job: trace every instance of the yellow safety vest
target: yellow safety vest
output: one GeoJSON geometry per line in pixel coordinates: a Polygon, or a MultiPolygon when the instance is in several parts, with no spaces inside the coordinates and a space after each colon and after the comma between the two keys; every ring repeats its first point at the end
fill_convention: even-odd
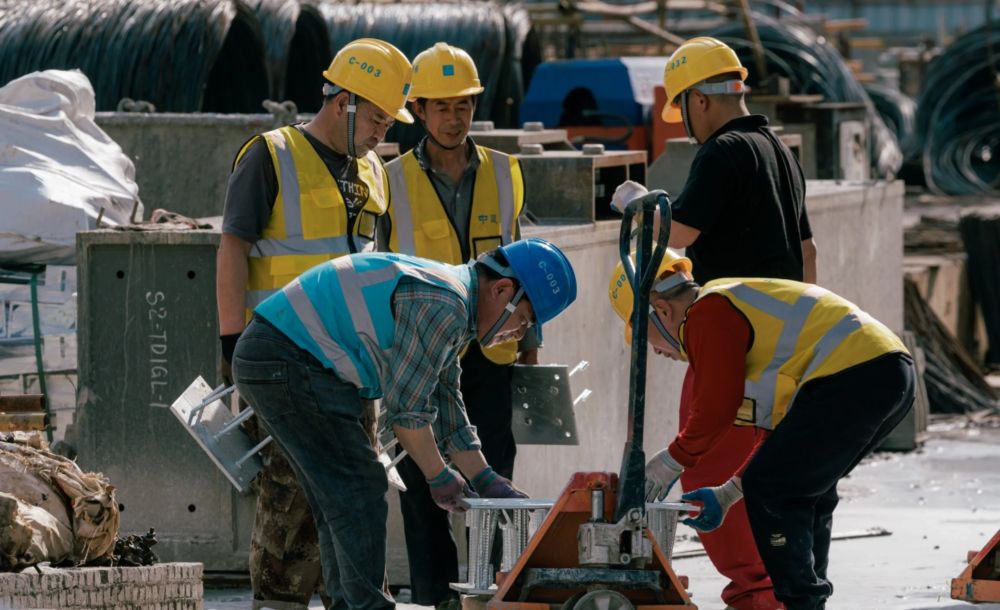
{"type": "MultiPolygon", "coordinates": [[[[238,164],[248,147],[260,137],[266,143],[277,177],[278,191],[268,224],[250,252],[246,304],[248,316],[258,304],[314,265],[352,252],[346,205],[337,183],[324,162],[303,134],[293,126],[286,126],[252,138],[241,148],[234,165],[238,164]]],[[[374,249],[377,218],[386,212],[388,182],[381,159],[373,151],[357,160],[359,177],[368,187],[370,196],[355,220],[352,234],[355,251],[369,251],[374,249]]]]}
{"type": "MultiPolygon", "coordinates": [[[[746,380],[743,401],[735,423],[774,429],[790,409],[801,386],[811,380],[835,374],[888,353],[907,352],[905,345],[891,330],[849,301],[819,286],[789,280],[724,278],[708,282],[701,290],[698,300],[713,294],[723,295],[745,315],[752,328],[752,345],[746,357],[746,380]]],[[[683,346],[685,328],[682,323],[680,333],[683,346]]]]}
{"type": "MultiPolygon", "coordinates": [[[[458,234],[430,179],[412,150],[389,162],[386,167],[391,191],[389,211],[392,227],[389,251],[417,256],[455,265],[465,262],[458,234]]],[[[513,242],[524,201],[523,180],[519,164],[515,157],[481,146],[475,146],[479,164],[475,177],[472,206],[469,218],[467,253],[472,257],[513,242]]],[[[487,358],[498,364],[508,364],[516,361],[517,343],[513,341],[483,350],[487,358]]]]}

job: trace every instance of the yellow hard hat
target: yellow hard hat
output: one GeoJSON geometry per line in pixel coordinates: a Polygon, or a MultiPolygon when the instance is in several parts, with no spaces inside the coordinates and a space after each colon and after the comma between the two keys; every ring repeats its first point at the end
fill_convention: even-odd
{"type": "Polygon", "coordinates": [[[411,101],[419,98],[436,99],[476,95],[483,92],[475,63],[466,51],[439,41],[434,46],[423,51],[413,60],[413,81],[409,97],[411,101]]]}
{"type": "Polygon", "coordinates": [[[383,111],[402,123],[413,123],[414,119],[405,106],[411,84],[412,70],[411,65],[403,53],[394,46],[384,41],[371,38],[361,38],[353,41],[344,46],[336,55],[323,75],[328,81],[373,103],[383,111]]]}
{"type": "Polygon", "coordinates": [[[662,119],[669,123],[678,123],[682,121],[681,111],[677,99],[684,91],[709,78],[728,73],[739,73],[741,81],[745,80],[748,74],[733,49],[724,43],[712,37],[698,37],[687,41],[675,50],[667,61],[663,79],[667,100],[662,112],[662,119]]]}
{"type": "MultiPolygon", "coordinates": [[[[632,287],[626,276],[623,263],[619,260],[612,274],[609,284],[609,298],[613,308],[617,314],[625,323],[625,329],[624,336],[626,345],[631,345],[631,324],[634,302],[634,295],[632,287]]],[[[681,256],[669,249],[665,249],[657,274],[658,279],[668,278],[678,273],[682,273],[687,280],[691,279],[692,264],[689,258],[681,256]]],[[[664,291],[670,287],[664,289],[654,284],[654,289],[664,291]]],[[[631,256],[635,261],[635,252],[631,256]]]]}

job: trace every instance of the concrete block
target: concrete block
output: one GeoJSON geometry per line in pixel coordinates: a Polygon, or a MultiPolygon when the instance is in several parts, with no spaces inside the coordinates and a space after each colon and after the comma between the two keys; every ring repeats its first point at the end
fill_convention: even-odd
{"type": "MultiPolygon", "coordinates": [[[[162,113],[150,114],[102,112],[96,114],[96,122],[122,149],[135,164],[135,179],[146,210],[165,208],[194,218],[222,215],[226,189],[233,161],[241,146],[252,136],[279,127],[272,115],[258,114],[253,115],[196,113],[186,114],[162,113]]],[[[398,155],[398,145],[387,146],[381,145],[377,152],[392,150],[398,155]]]]}

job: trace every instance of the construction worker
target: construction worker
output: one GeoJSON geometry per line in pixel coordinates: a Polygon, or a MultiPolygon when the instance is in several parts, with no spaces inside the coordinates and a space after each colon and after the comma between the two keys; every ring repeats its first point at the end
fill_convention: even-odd
{"type": "MultiPolygon", "coordinates": [[[[693,263],[695,280],[702,284],[721,277],[767,277],[816,283],[816,248],[805,207],[805,179],[796,157],[770,130],[766,116],[750,114],[744,100],[744,81],[748,74],[731,48],[714,38],[700,37],[685,42],[668,60],[663,79],[668,98],[662,114],[666,122],[684,122],[686,133],[701,145],[693,161],[684,187],[673,201],[669,246],[686,249],[693,263]]],[[[719,572],[731,580],[720,597],[735,610],[772,610],[779,607],[750,531],[743,507],[738,506],[721,529],[699,535],[708,555],[719,572]]],[[[686,470],[681,482],[685,490],[723,483],[736,466],[744,463],[760,433],[750,427],[731,428],[724,443],[719,443],[693,467],[686,470]]],[[[647,191],[642,186],[627,181],[616,191],[613,205],[619,208],[647,191]]],[[[679,419],[682,428],[692,412],[692,371],[688,371],[683,387],[679,419]]]]}
{"type": "MultiPolygon", "coordinates": [[[[833,588],[827,576],[832,514],[838,502],[837,484],[890,433],[911,407],[914,396],[913,363],[902,342],[885,326],[843,298],[815,285],[780,279],[718,279],[699,287],[691,275],[691,261],[667,250],[658,270],[658,278],[651,291],[648,318],[650,344],[658,354],[689,362],[693,411],[674,441],[646,467],[647,501],[661,500],[684,471],[695,466],[715,445],[725,442],[731,426],[753,426],[763,431],[745,464],[737,465],[723,483],[686,492],[681,498],[703,504],[700,514],[683,522],[703,532],[717,530],[743,498],[756,546],[772,581],[776,597],[790,610],[822,609],[833,588]]],[[[612,276],[609,293],[615,311],[626,323],[626,341],[631,335],[633,294],[619,263],[612,276]]]]}
{"type": "Polygon", "coordinates": [[[453,266],[406,255],[383,253],[359,253],[317,265],[257,307],[253,320],[238,341],[232,365],[237,386],[285,452],[311,506],[318,527],[324,578],[330,590],[339,580],[342,597],[329,607],[369,610],[395,607],[384,585],[388,480],[362,424],[362,399],[382,398],[387,424],[420,469],[436,505],[450,512],[463,512],[466,498],[475,495],[465,482],[464,475],[480,497],[524,499],[525,495],[487,464],[473,426],[468,423],[459,386],[459,355],[474,340],[486,347],[521,338],[531,328],[553,319],[576,299],[576,281],[571,265],[561,251],[544,240],[530,239],[503,246],[466,265],[453,266]],[[442,451],[448,454],[457,471],[443,462],[442,451]]]}
{"type": "MultiPolygon", "coordinates": [[[[512,243],[520,237],[518,219],[523,207],[524,194],[521,170],[515,157],[476,144],[468,135],[476,105],[476,96],[483,92],[474,61],[464,50],[440,42],[416,56],[410,97],[412,113],[421,121],[427,134],[414,148],[386,165],[391,188],[389,250],[458,265],[496,247],[512,243]]],[[[408,490],[400,493],[413,603],[457,610],[460,598],[448,585],[459,580],[458,555],[448,515],[436,506],[416,462],[406,457],[397,468],[408,490]]],[[[487,461],[503,476],[512,479],[516,450],[512,429],[511,365],[518,357],[518,343],[509,342],[488,349],[472,343],[461,359],[461,391],[470,422],[475,426],[487,461]]],[[[526,341],[520,356],[522,362],[537,363],[537,342],[526,341]]]]}
{"type": "MultiPolygon", "coordinates": [[[[404,108],[411,76],[411,64],[397,48],[380,40],[360,39],[343,46],[324,73],[323,106],[309,123],[286,126],[251,138],[238,153],[228,185],[217,267],[217,290],[224,377],[228,378],[233,351],[254,307],[318,262],[375,248],[376,224],[386,211],[388,185],[383,164],[373,150],[396,120],[412,124],[412,115],[404,108]]],[[[250,553],[250,572],[256,608],[306,608],[320,580],[318,539],[306,499],[280,450],[270,446],[263,453],[264,467],[257,480],[257,508],[250,553]]]]}

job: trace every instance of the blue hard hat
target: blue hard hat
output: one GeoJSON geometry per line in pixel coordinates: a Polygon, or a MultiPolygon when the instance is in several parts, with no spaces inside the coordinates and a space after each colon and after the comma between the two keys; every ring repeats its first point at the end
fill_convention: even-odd
{"type": "Polygon", "coordinates": [[[536,324],[541,325],[555,318],[576,299],[577,293],[575,273],[568,259],[560,249],[546,240],[535,238],[528,238],[497,248],[506,258],[514,277],[521,283],[534,312],[536,324]]]}

